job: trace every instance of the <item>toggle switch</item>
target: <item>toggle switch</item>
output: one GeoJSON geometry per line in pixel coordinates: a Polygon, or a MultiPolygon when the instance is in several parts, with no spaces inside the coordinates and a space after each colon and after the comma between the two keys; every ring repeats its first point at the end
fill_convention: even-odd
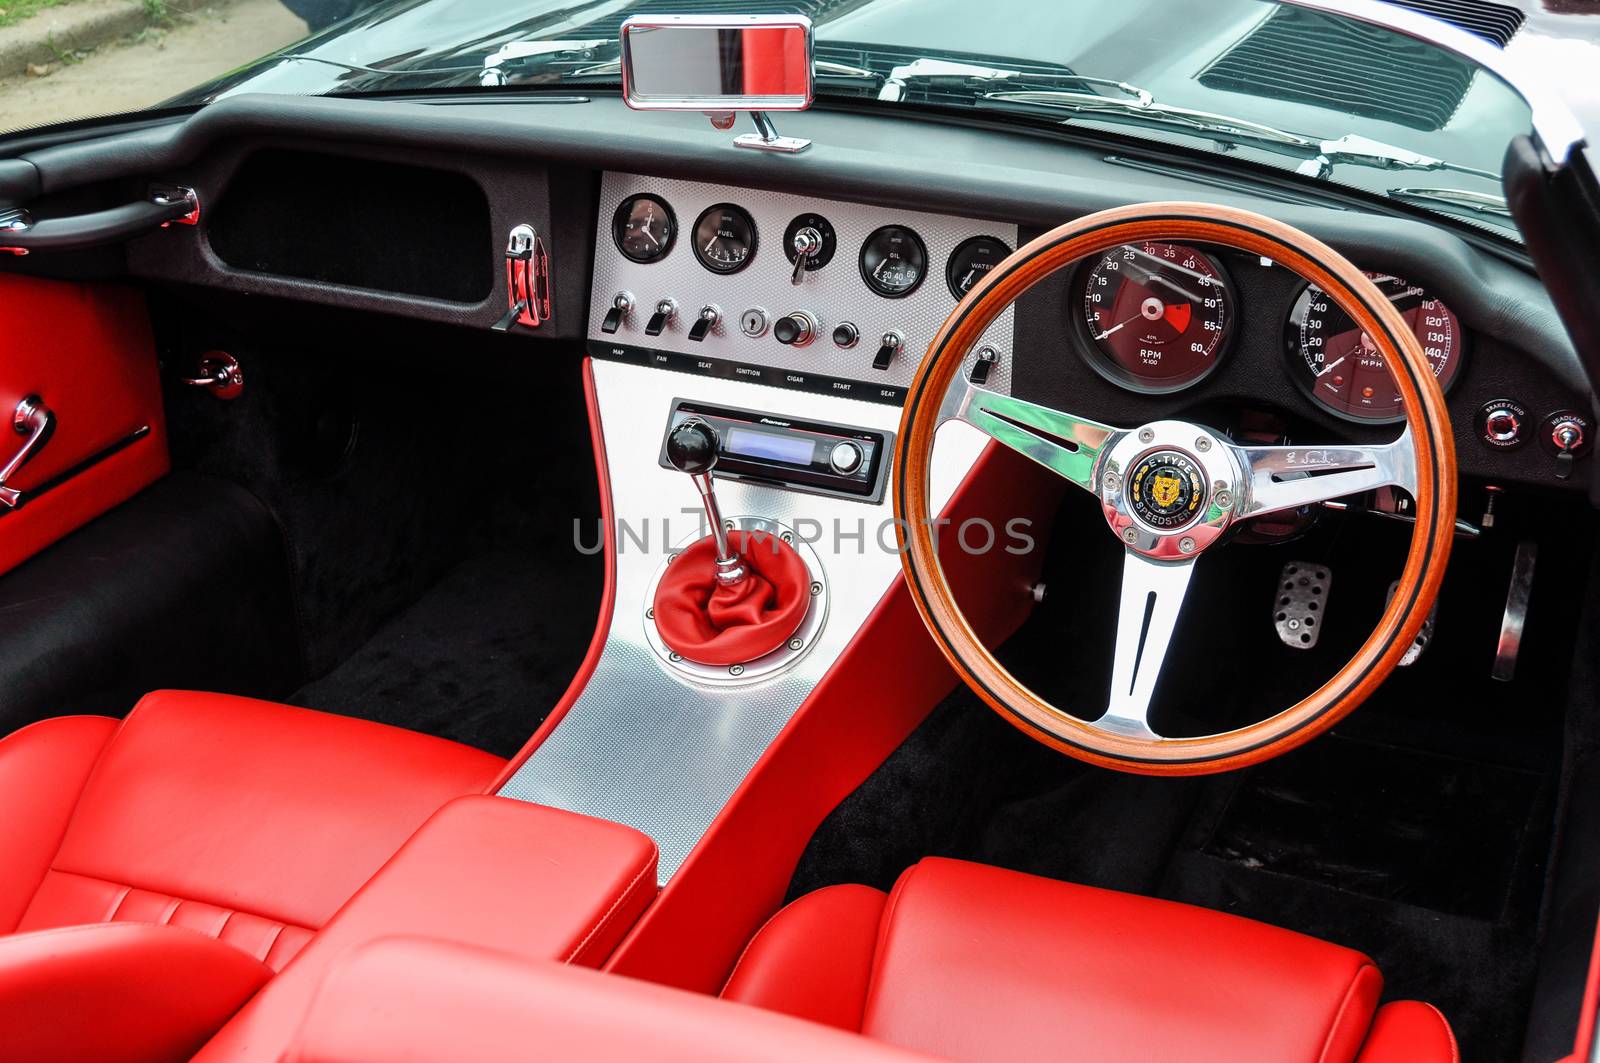
{"type": "Polygon", "coordinates": [[[606,314],[601,325],[601,332],[609,334],[616,333],[625,319],[631,314],[634,306],[634,297],[628,291],[623,291],[616,294],[613,300],[611,309],[606,314]]]}
{"type": "Polygon", "coordinates": [[[646,335],[653,336],[659,336],[670,322],[676,318],[677,306],[675,300],[668,298],[662,298],[656,305],[655,311],[647,323],[645,330],[646,335]]]}
{"type": "Polygon", "coordinates": [[[712,328],[720,321],[721,316],[720,309],[713,304],[708,304],[702,307],[694,324],[690,329],[687,337],[690,341],[701,342],[712,328]]]}
{"type": "Polygon", "coordinates": [[[969,374],[969,381],[974,385],[981,386],[986,384],[991,371],[999,363],[999,351],[991,345],[983,345],[976,353],[976,359],[969,374]]]}
{"type": "Polygon", "coordinates": [[[873,368],[880,371],[888,369],[896,355],[904,348],[904,336],[895,329],[884,333],[881,339],[881,344],[873,361],[873,368]]]}

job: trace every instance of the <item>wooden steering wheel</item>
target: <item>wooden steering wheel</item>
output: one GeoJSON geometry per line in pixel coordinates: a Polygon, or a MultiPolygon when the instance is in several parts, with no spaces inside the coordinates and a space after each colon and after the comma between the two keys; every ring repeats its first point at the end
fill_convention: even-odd
{"type": "Polygon", "coordinates": [[[1371,281],[1343,256],[1303,232],[1255,213],[1196,203],[1155,203],[1104,211],[1063,225],[1015,251],[971,290],[943,324],[909,390],[895,453],[895,512],[908,584],[926,625],[965,682],[995,710],[1037,740],[1093,764],[1142,774],[1187,775],[1228,770],[1277,756],[1325,732],[1359,705],[1391,673],[1429,615],[1443,577],[1454,532],[1456,464],[1446,404],[1425,353],[1398,311],[1371,281]],[[1407,427],[1395,441],[1381,446],[1241,446],[1202,425],[1163,419],[1124,430],[971,385],[960,373],[969,349],[1001,312],[1039,281],[1079,260],[1130,243],[1153,241],[1197,242],[1240,249],[1290,268],[1321,289],[1365,331],[1392,371],[1403,403],[1407,427]],[[1387,486],[1404,489],[1414,498],[1416,523],[1399,585],[1372,633],[1342,669],[1303,701],[1249,726],[1200,737],[1162,737],[1149,727],[1150,704],[1195,562],[1234,522],[1387,486]],[[1043,700],[1003,668],[976,636],[956,603],[936,553],[928,492],[931,451],[937,427],[950,420],[962,420],[1093,494],[1125,553],[1109,704],[1097,720],[1080,719],[1043,700]]]}

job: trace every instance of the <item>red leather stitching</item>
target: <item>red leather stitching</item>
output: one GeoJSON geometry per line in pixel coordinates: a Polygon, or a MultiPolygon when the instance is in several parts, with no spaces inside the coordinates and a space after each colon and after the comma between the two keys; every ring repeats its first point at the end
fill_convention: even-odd
{"type": "Polygon", "coordinates": [[[594,938],[609,922],[620,908],[632,897],[640,881],[647,872],[654,870],[657,865],[656,859],[648,859],[613,903],[564,961],[568,963],[574,962],[583,954],[594,938]]]}

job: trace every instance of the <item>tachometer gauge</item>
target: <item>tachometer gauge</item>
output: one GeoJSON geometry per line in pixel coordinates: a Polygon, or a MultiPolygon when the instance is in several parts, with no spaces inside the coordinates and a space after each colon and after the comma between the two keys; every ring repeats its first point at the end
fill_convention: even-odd
{"type": "Polygon", "coordinates": [[[750,262],[756,248],[757,232],[755,224],[749,213],[736,205],[724,203],[712,206],[702,213],[697,220],[693,231],[694,253],[701,264],[713,272],[727,274],[737,273],[750,262]]]}
{"type": "Polygon", "coordinates": [[[867,285],[876,293],[887,298],[899,298],[909,295],[919,287],[927,272],[928,259],[925,244],[914,231],[904,226],[890,225],[875,230],[863,244],[859,260],[860,272],[867,285]]]}
{"type": "Polygon", "coordinates": [[[656,195],[640,194],[628,198],[619,205],[613,217],[613,237],[617,247],[627,258],[640,263],[649,263],[664,257],[670,249],[675,239],[677,228],[676,218],[666,202],[656,195]]]}
{"type": "Polygon", "coordinates": [[[1090,364],[1109,379],[1138,391],[1167,392],[1190,386],[1214,370],[1225,352],[1233,321],[1233,287],[1220,263],[1210,255],[1187,245],[1159,242],[1123,245],[1086,264],[1078,275],[1076,295],[1088,342],[1090,364]]]}
{"type": "MultiPolygon", "coordinates": [[[[1319,288],[1309,284],[1296,299],[1285,327],[1285,348],[1291,374],[1304,392],[1325,409],[1341,417],[1366,422],[1397,422],[1404,419],[1402,398],[1384,357],[1378,352],[1371,338],[1319,288]]],[[[1421,288],[1390,275],[1369,271],[1366,275],[1389,297],[1422,345],[1442,390],[1449,388],[1459,370],[1465,344],[1464,330],[1455,314],[1421,288]]]]}

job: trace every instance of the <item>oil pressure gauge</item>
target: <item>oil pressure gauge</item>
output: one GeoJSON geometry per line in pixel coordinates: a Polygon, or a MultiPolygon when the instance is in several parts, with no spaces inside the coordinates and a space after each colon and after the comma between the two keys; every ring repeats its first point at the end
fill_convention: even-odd
{"type": "Polygon", "coordinates": [[[927,273],[928,259],[926,248],[920,236],[908,227],[890,224],[875,230],[862,245],[859,261],[860,272],[868,287],[885,298],[901,298],[909,295],[919,287],[927,273]]]}

